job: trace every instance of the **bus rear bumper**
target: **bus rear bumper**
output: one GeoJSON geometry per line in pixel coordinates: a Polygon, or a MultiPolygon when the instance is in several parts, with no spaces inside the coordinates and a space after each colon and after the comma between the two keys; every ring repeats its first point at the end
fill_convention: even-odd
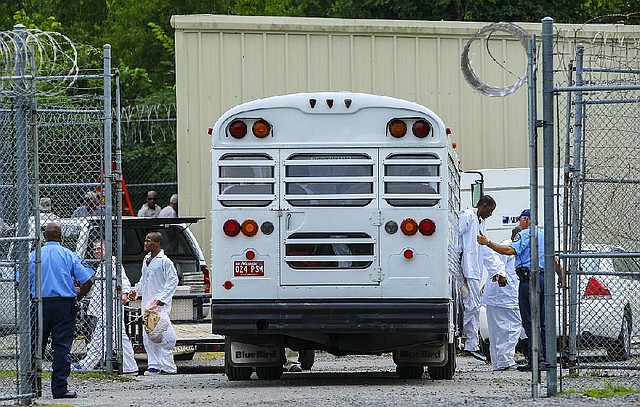
{"type": "Polygon", "coordinates": [[[309,301],[273,301],[237,300],[231,301],[212,300],[212,321],[214,333],[226,335],[233,334],[286,334],[296,333],[351,334],[426,334],[433,335],[448,334],[450,330],[450,320],[451,300],[447,299],[438,300],[375,300],[347,301],[343,300],[309,301]]]}

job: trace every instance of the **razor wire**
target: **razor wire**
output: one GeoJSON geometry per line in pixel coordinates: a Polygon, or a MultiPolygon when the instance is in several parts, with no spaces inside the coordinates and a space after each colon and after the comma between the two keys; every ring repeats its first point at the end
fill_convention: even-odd
{"type": "Polygon", "coordinates": [[[30,95],[36,93],[43,95],[57,95],[72,87],[76,81],[79,73],[78,60],[78,51],[73,41],[63,34],[35,29],[27,29],[22,25],[16,25],[13,31],[6,31],[0,32],[0,93],[21,94],[30,95]],[[36,88],[34,79],[46,80],[48,85],[36,88]],[[20,66],[23,62],[25,66],[20,66]]]}
{"type": "Polygon", "coordinates": [[[493,35],[498,32],[509,34],[521,43],[526,53],[528,48],[528,35],[522,28],[512,23],[498,22],[484,27],[476,32],[466,44],[463,50],[461,58],[461,68],[464,78],[473,89],[486,96],[495,97],[503,97],[517,91],[527,80],[526,68],[524,73],[520,75],[516,73],[506,65],[506,61],[501,61],[494,54],[490,46],[491,40],[493,35]],[[515,83],[509,86],[498,87],[487,84],[480,79],[473,67],[475,58],[483,49],[490,59],[496,64],[498,68],[506,72],[508,76],[516,79],[515,83]],[[473,53],[471,52],[473,43],[475,44],[473,53]]]}

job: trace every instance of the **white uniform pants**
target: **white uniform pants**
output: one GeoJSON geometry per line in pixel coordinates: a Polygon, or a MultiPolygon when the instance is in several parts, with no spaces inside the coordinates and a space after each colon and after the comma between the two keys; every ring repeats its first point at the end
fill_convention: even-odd
{"type": "Polygon", "coordinates": [[[500,369],[517,364],[514,359],[515,349],[519,339],[522,328],[521,320],[518,308],[508,308],[488,305],[486,306],[489,335],[491,360],[493,369],[500,369]]]}
{"type": "Polygon", "coordinates": [[[177,373],[177,368],[173,356],[173,350],[177,339],[175,331],[171,323],[162,335],[162,341],[158,343],[151,341],[148,337],[147,332],[143,330],[143,341],[148,357],[148,369],[153,368],[169,373],[177,373]]]}
{"type": "Polygon", "coordinates": [[[478,330],[479,326],[479,319],[481,304],[480,279],[468,279],[467,277],[466,282],[468,290],[468,296],[463,299],[464,310],[463,319],[463,332],[466,338],[465,343],[464,350],[469,351],[479,350],[478,330]]]}
{"type": "MultiPolygon", "coordinates": [[[[105,359],[106,349],[106,327],[104,321],[104,315],[100,314],[97,318],[97,322],[90,341],[87,345],[87,352],[85,356],[79,363],[82,370],[92,370],[98,368],[101,361],[105,359]]],[[[127,335],[124,323],[122,327],[123,367],[123,373],[130,373],[138,371],[138,367],[134,357],[134,352],[129,338],[127,335]]],[[[114,334],[113,339],[113,347],[115,350],[116,344],[116,339],[114,334]]]]}
{"type": "Polygon", "coordinates": [[[300,365],[299,358],[299,352],[289,349],[290,348],[285,348],[285,354],[286,360],[285,369],[289,369],[294,365],[300,365]]]}

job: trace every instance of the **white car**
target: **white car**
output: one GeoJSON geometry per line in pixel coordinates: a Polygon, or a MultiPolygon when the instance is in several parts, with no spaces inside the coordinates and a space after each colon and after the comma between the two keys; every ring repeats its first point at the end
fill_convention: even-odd
{"type": "MultiPolygon", "coordinates": [[[[579,349],[605,348],[609,359],[615,361],[628,360],[631,356],[633,344],[640,341],[640,263],[639,259],[627,257],[603,257],[599,258],[579,258],[576,313],[577,325],[577,345],[579,349]]],[[[557,290],[556,296],[557,324],[557,337],[568,337],[569,309],[564,304],[569,295],[569,290],[568,286],[557,290]]],[[[489,358],[489,338],[484,305],[481,310],[479,330],[481,351],[489,358]]],[[[609,245],[583,245],[582,253],[625,253],[622,248],[609,245]]]]}

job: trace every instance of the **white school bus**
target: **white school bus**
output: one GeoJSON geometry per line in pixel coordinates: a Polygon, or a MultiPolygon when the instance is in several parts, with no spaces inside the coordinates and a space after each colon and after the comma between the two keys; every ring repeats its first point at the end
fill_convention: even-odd
{"type": "Polygon", "coordinates": [[[455,371],[455,329],[456,301],[454,277],[459,271],[456,224],[460,203],[460,176],[457,156],[442,120],[432,111],[416,103],[388,97],[354,93],[328,92],[284,95],[244,103],[225,112],[212,128],[212,332],[225,335],[225,369],[229,380],[249,380],[254,368],[259,379],[278,379],[283,373],[284,347],[303,352],[322,350],[336,355],[392,353],[400,378],[422,378],[425,365],[432,379],[451,379],[455,371]]]}

